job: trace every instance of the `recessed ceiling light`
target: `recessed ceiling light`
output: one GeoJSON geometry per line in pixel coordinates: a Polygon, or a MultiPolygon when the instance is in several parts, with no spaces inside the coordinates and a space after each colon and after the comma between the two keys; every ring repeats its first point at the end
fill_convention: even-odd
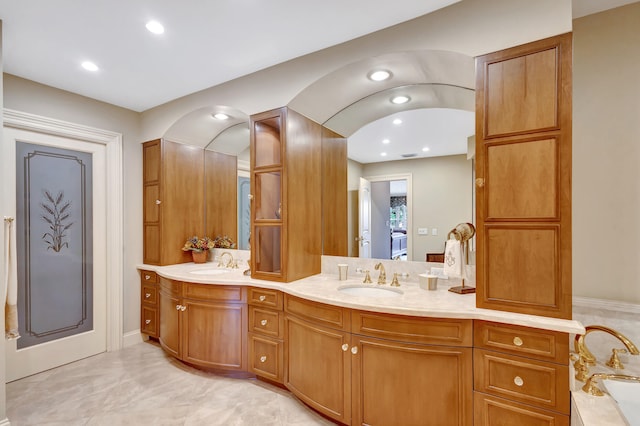
{"type": "Polygon", "coordinates": [[[218,120],[226,120],[230,118],[227,114],[221,113],[216,113],[211,115],[218,120]]]}
{"type": "Polygon", "coordinates": [[[393,124],[396,125],[398,125],[402,123],[402,120],[398,118],[397,118],[393,120],[393,124]]]}
{"type": "Polygon", "coordinates": [[[406,103],[410,101],[410,97],[405,95],[398,95],[400,96],[396,96],[391,99],[391,102],[395,104],[402,104],[406,103]]]}
{"type": "Polygon", "coordinates": [[[84,69],[90,71],[94,71],[94,72],[99,70],[98,66],[94,63],[90,61],[83,61],[81,65],[84,69]]]}
{"type": "Polygon", "coordinates": [[[163,25],[156,21],[151,21],[147,22],[146,26],[147,30],[154,34],[162,34],[164,33],[164,29],[163,25]]]}
{"type": "Polygon", "coordinates": [[[429,149],[431,148],[426,147],[422,148],[422,150],[423,152],[427,152],[431,150],[429,149]]]}
{"type": "Polygon", "coordinates": [[[386,152],[382,152],[380,155],[384,157],[385,156],[388,154],[386,152]]]}
{"type": "Polygon", "coordinates": [[[390,142],[390,140],[389,139],[385,139],[381,142],[384,144],[389,144],[390,142]]]}
{"type": "Polygon", "coordinates": [[[391,73],[389,71],[385,70],[376,70],[374,71],[373,71],[368,74],[368,78],[374,81],[383,81],[388,79],[391,77],[391,73]]]}

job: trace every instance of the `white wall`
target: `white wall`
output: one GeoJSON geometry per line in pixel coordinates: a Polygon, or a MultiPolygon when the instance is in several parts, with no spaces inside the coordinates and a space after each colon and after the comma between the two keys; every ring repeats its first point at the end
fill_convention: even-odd
{"type": "Polygon", "coordinates": [[[573,295],[640,303],[640,52],[640,2],[574,20],[573,110],[573,295]]]}
{"type": "MultiPolygon", "coordinates": [[[[0,337],[0,424],[4,424],[6,420],[6,388],[4,384],[6,380],[5,361],[5,340],[4,336],[5,324],[5,317],[4,314],[0,316],[0,330],[2,330],[2,334],[0,337]]],[[[5,308],[4,303],[6,294],[4,262],[5,256],[4,249],[5,245],[4,240],[5,237],[3,229],[2,240],[2,245],[0,249],[0,276],[0,300],[2,303],[2,312],[5,308]]],[[[4,185],[0,187],[0,216],[4,216],[5,208],[4,201],[6,197],[4,193],[5,187],[4,185]]],[[[2,39],[2,22],[0,19],[0,75],[3,71],[3,57],[2,52],[3,48],[2,39]]],[[[3,82],[0,80],[0,112],[3,108],[3,101],[2,97],[3,89],[3,82]]],[[[0,114],[0,129],[3,129],[3,118],[0,114]]],[[[3,144],[3,132],[0,131],[0,144],[3,144]]],[[[0,147],[0,152],[2,152],[2,147],[0,147]]]]}
{"type": "Polygon", "coordinates": [[[11,109],[121,133],[123,137],[124,225],[124,243],[123,334],[139,329],[140,296],[139,277],[135,265],[142,263],[142,154],[140,134],[140,113],[134,112],[10,75],[4,73],[4,107],[11,109]]]}

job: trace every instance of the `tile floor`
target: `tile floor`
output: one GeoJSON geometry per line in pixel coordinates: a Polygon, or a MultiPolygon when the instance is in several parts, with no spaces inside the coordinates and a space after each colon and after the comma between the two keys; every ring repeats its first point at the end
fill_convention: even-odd
{"type": "Polygon", "coordinates": [[[7,384],[7,414],[12,426],[41,425],[63,425],[67,426],[86,425],[168,425],[245,425],[249,426],[294,425],[333,425],[296,400],[289,392],[254,379],[238,379],[223,377],[193,369],[169,357],[154,343],[140,343],[117,352],[105,353],[54,369],[7,384]]]}

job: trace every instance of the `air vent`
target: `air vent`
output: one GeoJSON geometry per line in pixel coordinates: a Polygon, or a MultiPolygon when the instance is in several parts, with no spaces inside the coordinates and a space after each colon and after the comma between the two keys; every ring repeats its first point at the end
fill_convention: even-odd
{"type": "Polygon", "coordinates": [[[410,158],[415,157],[419,154],[414,153],[411,153],[407,154],[402,154],[401,156],[404,158],[410,158]]]}

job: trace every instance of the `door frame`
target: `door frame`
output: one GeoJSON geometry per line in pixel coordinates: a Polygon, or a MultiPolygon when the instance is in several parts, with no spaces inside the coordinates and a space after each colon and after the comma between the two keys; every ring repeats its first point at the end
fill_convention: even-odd
{"type": "MultiPolygon", "coordinates": [[[[123,335],[122,331],[123,315],[123,224],[124,220],[123,197],[122,148],[122,134],[78,124],[4,108],[3,113],[4,127],[26,130],[106,145],[106,201],[108,207],[106,213],[107,236],[106,245],[106,290],[107,294],[106,307],[106,348],[107,352],[117,351],[123,347],[123,335]]],[[[0,367],[3,371],[6,368],[4,364],[0,367]]]]}
{"type": "Polygon", "coordinates": [[[408,213],[407,224],[407,261],[413,261],[413,213],[412,190],[412,173],[403,173],[401,174],[394,174],[371,176],[364,176],[365,179],[371,182],[406,180],[407,182],[407,209],[408,213]]]}

